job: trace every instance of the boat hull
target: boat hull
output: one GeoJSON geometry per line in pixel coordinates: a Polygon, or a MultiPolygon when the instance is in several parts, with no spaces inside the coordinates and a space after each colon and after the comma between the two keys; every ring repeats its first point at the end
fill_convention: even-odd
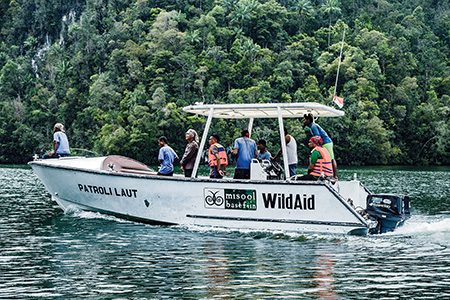
{"type": "Polygon", "coordinates": [[[31,162],[32,169],[42,181],[54,200],[64,209],[74,207],[84,210],[99,212],[145,223],[162,224],[193,225],[239,229],[297,232],[306,232],[342,234],[367,234],[368,226],[364,219],[348,204],[340,194],[327,184],[322,182],[253,181],[219,180],[203,178],[165,177],[161,176],[133,174],[101,170],[93,170],[71,166],[48,164],[42,161],[31,162]]]}

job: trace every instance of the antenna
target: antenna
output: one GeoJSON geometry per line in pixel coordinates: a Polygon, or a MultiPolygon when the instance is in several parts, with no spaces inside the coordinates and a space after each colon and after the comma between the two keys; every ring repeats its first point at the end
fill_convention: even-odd
{"type": "Polygon", "coordinates": [[[342,57],[344,43],[345,35],[345,26],[344,28],[343,35],[342,37],[340,53],[339,58],[337,70],[337,72],[335,84],[334,90],[331,101],[333,102],[334,98],[336,95],[338,80],[340,68],[342,57]]]}

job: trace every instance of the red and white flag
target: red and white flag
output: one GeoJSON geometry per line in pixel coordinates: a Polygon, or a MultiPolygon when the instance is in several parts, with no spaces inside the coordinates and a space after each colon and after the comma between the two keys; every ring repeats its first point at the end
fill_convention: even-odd
{"type": "Polygon", "coordinates": [[[333,98],[333,102],[340,108],[342,108],[344,105],[344,98],[338,97],[336,94],[333,98]]]}

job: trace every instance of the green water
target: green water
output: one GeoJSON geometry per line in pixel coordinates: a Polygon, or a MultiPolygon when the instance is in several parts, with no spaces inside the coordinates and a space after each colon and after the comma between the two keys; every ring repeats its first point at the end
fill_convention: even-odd
{"type": "Polygon", "coordinates": [[[450,170],[443,168],[420,169],[414,168],[358,168],[341,170],[340,179],[350,179],[356,171],[358,177],[373,192],[408,193],[412,199],[413,210],[411,219],[395,232],[379,236],[360,237],[319,235],[288,235],[281,232],[258,232],[219,230],[195,227],[159,227],[130,222],[94,213],[77,211],[65,214],[50,198],[43,186],[29,168],[0,167],[0,299],[173,299],[209,299],[214,298],[237,299],[266,299],[283,298],[306,299],[450,299],[450,170]]]}

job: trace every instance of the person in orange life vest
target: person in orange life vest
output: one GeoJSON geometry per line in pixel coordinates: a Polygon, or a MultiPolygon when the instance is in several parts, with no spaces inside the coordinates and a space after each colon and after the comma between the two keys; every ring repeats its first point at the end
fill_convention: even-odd
{"type": "Polygon", "coordinates": [[[210,168],[210,178],[214,178],[221,179],[225,174],[225,169],[228,164],[228,160],[225,148],[222,145],[218,143],[221,140],[217,134],[212,134],[209,139],[209,144],[210,146],[208,152],[208,161],[210,168]]]}
{"type": "Polygon", "coordinates": [[[323,176],[328,177],[332,177],[333,173],[332,160],[328,150],[323,147],[323,139],[319,136],[314,136],[310,138],[308,145],[312,149],[310,159],[310,164],[308,168],[308,174],[302,176],[297,179],[299,180],[316,180],[323,176]]]}

